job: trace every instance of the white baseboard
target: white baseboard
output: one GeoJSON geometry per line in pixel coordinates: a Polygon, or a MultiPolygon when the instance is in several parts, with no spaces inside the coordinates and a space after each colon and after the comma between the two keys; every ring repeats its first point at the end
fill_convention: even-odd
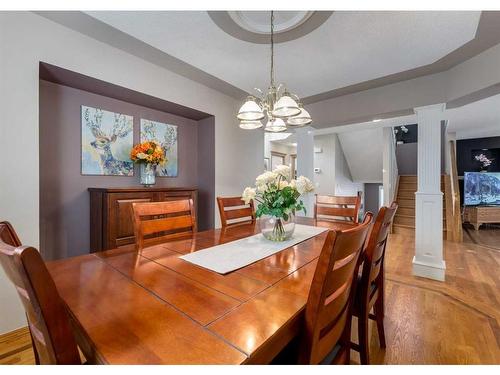
{"type": "Polygon", "coordinates": [[[413,274],[416,276],[423,277],[440,281],[445,281],[445,274],[446,266],[444,260],[439,264],[432,264],[416,260],[416,256],[413,259],[413,274]]]}

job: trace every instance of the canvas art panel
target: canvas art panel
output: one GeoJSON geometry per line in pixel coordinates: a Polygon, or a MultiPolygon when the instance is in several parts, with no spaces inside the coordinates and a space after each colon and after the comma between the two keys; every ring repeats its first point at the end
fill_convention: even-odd
{"type": "Polygon", "coordinates": [[[131,116],[81,105],[81,129],[82,133],[81,142],[81,175],[133,176],[133,164],[130,158],[130,152],[133,145],[133,117],[131,116]]]}
{"type": "Polygon", "coordinates": [[[141,142],[150,141],[156,141],[161,145],[165,153],[166,159],[166,163],[157,167],[157,176],[177,177],[178,173],[178,144],[177,139],[178,131],[177,126],[145,119],[141,119],[141,125],[140,136],[141,142]]]}

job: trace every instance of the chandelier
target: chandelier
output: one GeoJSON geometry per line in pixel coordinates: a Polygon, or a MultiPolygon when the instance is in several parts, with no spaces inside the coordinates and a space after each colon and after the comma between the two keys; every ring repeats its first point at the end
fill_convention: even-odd
{"type": "Polygon", "coordinates": [[[239,111],[237,117],[240,122],[240,128],[249,130],[261,128],[263,125],[262,121],[267,117],[267,121],[264,130],[271,132],[281,132],[286,130],[288,126],[297,127],[310,124],[312,121],[310,114],[304,109],[297,95],[290,93],[283,84],[275,85],[274,76],[274,12],[271,10],[271,31],[270,36],[271,44],[270,86],[266,94],[256,88],[255,90],[259,92],[260,96],[248,96],[239,111]]]}

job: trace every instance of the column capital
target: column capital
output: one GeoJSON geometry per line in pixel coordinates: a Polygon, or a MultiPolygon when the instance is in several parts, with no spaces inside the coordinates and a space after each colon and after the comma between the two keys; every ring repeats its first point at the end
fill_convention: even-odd
{"type": "Polygon", "coordinates": [[[414,109],[414,113],[418,115],[419,113],[424,112],[444,112],[444,111],[446,107],[446,103],[438,103],[440,104],[435,104],[426,106],[416,107],[414,109]]]}

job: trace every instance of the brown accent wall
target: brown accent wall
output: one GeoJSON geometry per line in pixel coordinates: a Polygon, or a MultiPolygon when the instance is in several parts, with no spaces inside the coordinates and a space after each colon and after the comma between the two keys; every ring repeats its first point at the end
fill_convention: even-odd
{"type": "MultiPolygon", "coordinates": [[[[142,106],[46,81],[41,80],[39,102],[40,150],[40,250],[45,259],[56,259],[88,253],[89,246],[89,198],[88,187],[120,187],[139,186],[139,168],[135,166],[134,177],[114,176],[81,176],[81,139],[80,106],[85,105],[134,116],[134,143],[139,142],[140,119],[143,118],[178,125],[178,153],[179,169],[178,177],[157,177],[157,185],[169,187],[201,187],[200,196],[208,200],[214,200],[214,118],[210,117],[200,122],[142,106]],[[203,158],[199,158],[198,152],[202,153],[203,158]]],[[[200,228],[213,227],[213,205],[203,203],[199,211],[200,228]]]]}

